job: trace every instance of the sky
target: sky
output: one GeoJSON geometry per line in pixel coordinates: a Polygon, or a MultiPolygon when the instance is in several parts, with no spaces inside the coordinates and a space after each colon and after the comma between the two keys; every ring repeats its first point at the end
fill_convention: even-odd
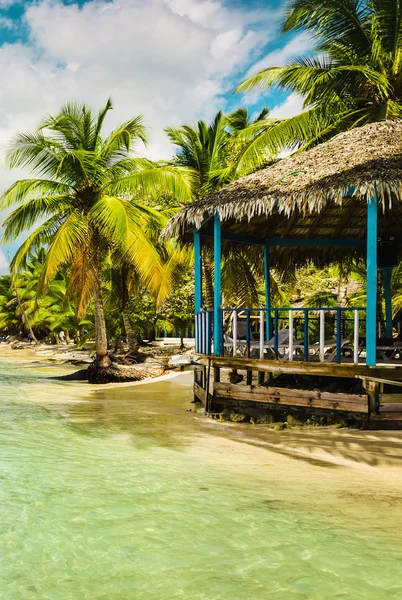
{"type": "MultiPolygon", "coordinates": [[[[268,105],[272,116],[292,116],[302,109],[302,98],[275,90],[264,94],[232,95],[233,90],[247,75],[269,66],[285,64],[291,57],[309,52],[311,41],[304,33],[284,36],[280,34],[283,3],[267,0],[0,0],[0,71],[2,75],[0,90],[0,193],[14,181],[27,173],[16,170],[9,173],[2,164],[7,145],[15,133],[34,130],[44,114],[56,112],[64,102],[71,99],[86,102],[98,110],[111,95],[114,108],[106,123],[107,130],[134,116],[142,113],[148,129],[149,145],[139,149],[139,154],[153,159],[170,158],[174,152],[164,132],[164,127],[196,123],[197,119],[211,120],[218,110],[227,111],[245,105],[252,114],[268,105]]],[[[0,253],[0,272],[6,271],[6,247],[0,253]]],[[[16,245],[8,247],[13,253],[16,245]]]]}

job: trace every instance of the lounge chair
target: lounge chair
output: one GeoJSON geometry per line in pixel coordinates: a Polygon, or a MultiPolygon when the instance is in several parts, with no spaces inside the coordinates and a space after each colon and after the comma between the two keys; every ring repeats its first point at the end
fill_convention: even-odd
{"type": "MultiPolygon", "coordinates": [[[[278,350],[279,358],[284,359],[288,358],[289,337],[290,331],[288,328],[282,328],[278,333],[278,337],[277,346],[278,350]]],[[[264,350],[275,355],[275,336],[268,341],[264,341],[263,346],[264,350]]],[[[250,341],[250,352],[260,350],[260,340],[250,341]]],[[[294,347],[299,341],[294,340],[294,347]]]]}
{"type": "MultiPolygon", "coordinates": [[[[238,321],[237,324],[236,354],[244,358],[246,354],[247,344],[246,339],[247,333],[247,329],[246,323],[242,321],[238,321]]],[[[225,333],[224,336],[224,350],[229,354],[233,355],[233,349],[234,343],[233,334],[232,330],[229,334],[225,333]]],[[[255,338],[251,330],[250,335],[251,342],[255,344],[255,338]]]]}
{"type": "MultiPolygon", "coordinates": [[[[324,349],[324,362],[333,362],[336,357],[337,347],[337,340],[334,338],[325,340],[323,345],[324,349]]],[[[340,349],[341,347],[341,352],[352,349],[351,346],[351,340],[346,338],[341,340],[340,349]]],[[[316,342],[310,346],[313,356],[319,356],[320,352],[320,343],[316,342]]]]}

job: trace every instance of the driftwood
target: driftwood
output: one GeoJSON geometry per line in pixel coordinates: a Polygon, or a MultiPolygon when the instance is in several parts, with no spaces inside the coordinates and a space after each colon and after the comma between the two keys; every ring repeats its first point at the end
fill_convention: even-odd
{"type": "Polygon", "coordinates": [[[131,366],[112,365],[107,368],[100,368],[93,364],[89,365],[87,372],[87,378],[89,383],[101,384],[108,383],[118,383],[140,381],[149,378],[157,377],[163,374],[165,370],[163,366],[157,365],[150,365],[142,363],[142,364],[131,366]]]}
{"type": "Polygon", "coordinates": [[[86,381],[97,384],[131,382],[144,380],[144,379],[157,377],[163,374],[165,370],[164,366],[144,363],[133,366],[129,366],[113,365],[108,368],[103,368],[96,367],[93,362],[87,369],[81,369],[71,374],[54,377],[51,379],[71,381],[86,381]]]}

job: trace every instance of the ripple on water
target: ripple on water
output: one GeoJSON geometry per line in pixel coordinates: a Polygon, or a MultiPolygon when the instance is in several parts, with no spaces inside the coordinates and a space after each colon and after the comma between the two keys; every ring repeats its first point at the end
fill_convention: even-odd
{"type": "MultiPolygon", "coordinates": [[[[184,432],[173,416],[164,416],[157,435],[152,435],[148,428],[157,424],[158,414],[146,421],[140,407],[102,407],[110,416],[94,415],[91,403],[81,410],[72,410],[69,419],[60,418],[60,411],[32,404],[26,396],[26,385],[35,380],[35,389],[42,387],[46,398],[60,394],[60,386],[40,379],[34,371],[16,381],[14,368],[8,365],[8,371],[3,373],[0,390],[0,576],[5,600],[147,599],[260,600],[270,598],[281,600],[349,598],[360,600],[401,598],[400,563],[400,540],[384,534],[366,535],[364,524],[353,528],[281,500],[277,491],[241,477],[236,478],[218,464],[213,468],[183,450],[184,432]],[[125,413],[130,422],[130,431],[120,425],[125,413]]],[[[62,398],[68,402],[68,389],[65,385],[62,398]]],[[[239,465],[240,472],[248,465],[239,465]]]]}

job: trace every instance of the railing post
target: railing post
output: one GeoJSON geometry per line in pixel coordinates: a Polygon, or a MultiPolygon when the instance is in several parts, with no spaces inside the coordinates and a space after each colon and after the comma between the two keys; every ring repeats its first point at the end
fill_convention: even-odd
{"type": "Polygon", "coordinates": [[[336,314],[337,314],[336,319],[336,362],[339,364],[341,361],[341,346],[342,332],[342,328],[341,315],[342,311],[338,308],[336,314]]]}
{"type": "Polygon", "coordinates": [[[237,351],[237,335],[238,337],[237,328],[237,312],[235,309],[232,314],[232,326],[233,346],[233,355],[235,358],[237,351]]]}
{"type": "Polygon", "coordinates": [[[319,328],[319,353],[320,361],[323,362],[325,361],[325,346],[324,348],[325,340],[325,311],[321,309],[320,313],[319,328]]]}
{"type": "Polygon", "coordinates": [[[221,356],[223,353],[223,332],[221,310],[221,224],[219,215],[215,212],[214,217],[214,352],[215,356],[221,356]]]}
{"type": "Polygon", "coordinates": [[[289,313],[289,346],[288,357],[289,361],[293,361],[294,345],[294,325],[293,312],[290,308],[289,313]]]}
{"type": "Polygon", "coordinates": [[[309,361],[309,318],[308,311],[306,308],[304,311],[304,359],[305,361],[309,361]]]}
{"type": "Polygon", "coordinates": [[[354,314],[354,344],[353,348],[354,352],[354,364],[358,364],[358,360],[359,340],[359,311],[355,309],[354,314]]]}
{"type": "Polygon", "coordinates": [[[251,357],[250,356],[251,340],[251,327],[250,310],[246,310],[246,340],[247,354],[247,358],[251,357]]]}
{"type": "Polygon", "coordinates": [[[377,333],[376,328],[377,306],[377,222],[378,218],[377,201],[377,197],[374,196],[368,200],[367,211],[367,254],[366,269],[367,273],[366,278],[366,351],[366,365],[371,366],[376,366],[376,339],[377,333]]]}
{"type": "Polygon", "coordinates": [[[271,308],[271,300],[270,277],[270,266],[269,245],[266,240],[264,247],[264,267],[265,289],[265,307],[267,311],[266,341],[269,341],[272,337],[272,326],[271,315],[269,310],[267,310],[271,308]]]}
{"type": "Polygon", "coordinates": [[[260,311],[260,359],[264,359],[264,311],[260,311]]]}
{"type": "Polygon", "coordinates": [[[392,338],[392,304],[391,283],[392,267],[384,267],[383,270],[384,294],[385,304],[386,328],[386,338],[392,338]]]}
{"type": "Polygon", "coordinates": [[[200,325],[201,347],[201,353],[204,354],[208,354],[207,349],[207,334],[208,336],[207,322],[208,312],[204,311],[200,313],[200,325]]]}
{"type": "Polygon", "coordinates": [[[200,317],[200,313],[196,313],[195,316],[195,352],[198,353],[200,352],[200,342],[201,336],[200,317]]]}
{"type": "Polygon", "coordinates": [[[198,313],[202,310],[202,265],[201,242],[201,236],[199,230],[194,230],[193,234],[194,240],[194,274],[195,296],[195,312],[198,313]]]}
{"type": "Polygon", "coordinates": [[[278,309],[274,309],[274,351],[275,359],[278,360],[279,358],[279,334],[278,327],[279,329],[278,309]]]}
{"type": "Polygon", "coordinates": [[[211,355],[212,351],[212,332],[213,334],[212,325],[212,316],[210,311],[205,312],[207,316],[206,325],[206,353],[207,355],[211,355]]]}

